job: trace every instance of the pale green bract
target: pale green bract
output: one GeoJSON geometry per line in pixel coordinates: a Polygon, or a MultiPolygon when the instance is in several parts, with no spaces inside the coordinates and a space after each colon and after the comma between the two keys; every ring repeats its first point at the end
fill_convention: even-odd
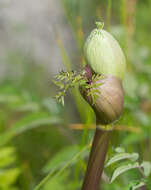
{"type": "Polygon", "coordinates": [[[126,65],[126,62],[124,54],[118,43],[113,37],[111,34],[104,30],[99,28],[93,30],[90,35],[86,41],[84,48],[84,51],[87,62],[96,73],[101,74],[110,74],[113,76],[115,76],[121,79],[123,79],[126,65]]]}

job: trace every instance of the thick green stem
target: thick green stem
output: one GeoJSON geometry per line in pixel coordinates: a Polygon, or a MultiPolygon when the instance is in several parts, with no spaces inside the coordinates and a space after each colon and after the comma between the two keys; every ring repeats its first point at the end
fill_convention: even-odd
{"type": "Polygon", "coordinates": [[[108,147],[109,139],[111,131],[109,130],[103,130],[99,128],[96,128],[95,136],[94,137],[91,151],[89,159],[86,173],[83,184],[82,189],[83,190],[98,190],[99,188],[101,177],[104,167],[104,163],[108,147]]]}

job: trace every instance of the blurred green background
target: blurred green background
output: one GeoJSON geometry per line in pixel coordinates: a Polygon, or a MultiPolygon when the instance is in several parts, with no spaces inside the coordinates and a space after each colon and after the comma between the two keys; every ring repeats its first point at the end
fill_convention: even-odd
{"type": "MultiPolygon", "coordinates": [[[[89,150],[94,131],[89,129],[88,124],[95,124],[95,117],[93,111],[82,98],[77,89],[72,90],[65,98],[65,106],[63,107],[56,102],[53,98],[57,91],[52,82],[54,75],[63,69],[81,69],[84,63],[83,52],[83,42],[90,32],[95,26],[95,21],[104,21],[105,25],[105,29],[113,34],[120,44],[126,56],[127,62],[127,71],[124,82],[125,96],[125,101],[124,110],[121,118],[116,124],[118,129],[113,132],[108,155],[111,155],[116,146],[124,147],[129,152],[138,152],[141,160],[151,161],[151,48],[151,0],[82,0],[47,0],[43,1],[39,0],[1,0],[0,3],[0,190],[33,190],[40,182],[44,183],[40,189],[47,190],[79,190],[81,186],[86,167],[89,150]],[[85,127],[79,127],[79,124],[86,124],[85,127]]],[[[120,176],[113,184],[108,185],[103,181],[103,186],[104,190],[115,190],[120,189],[126,186],[132,178],[137,179],[140,177],[136,170],[120,176]]],[[[110,178],[113,167],[106,171],[110,178]]]]}

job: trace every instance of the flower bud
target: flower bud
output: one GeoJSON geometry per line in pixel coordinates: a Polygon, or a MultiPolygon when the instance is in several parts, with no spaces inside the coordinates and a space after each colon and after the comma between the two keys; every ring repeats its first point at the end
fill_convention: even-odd
{"type": "Polygon", "coordinates": [[[95,102],[93,105],[91,96],[88,96],[89,89],[86,90],[81,92],[83,96],[86,100],[92,107],[95,112],[97,120],[98,123],[101,124],[106,125],[111,123],[117,120],[120,116],[122,112],[124,100],[124,94],[121,81],[119,78],[112,76],[106,76],[102,79],[101,79],[95,83],[99,83],[101,84],[97,87],[98,94],[95,100],[95,102]]]}
{"type": "Polygon", "coordinates": [[[97,25],[99,25],[98,29],[94,29],[86,41],[84,48],[84,52],[87,62],[93,70],[95,72],[98,74],[107,74],[123,79],[126,65],[125,57],[122,50],[119,45],[118,43],[111,34],[101,28],[101,23],[97,23],[97,25]]]}

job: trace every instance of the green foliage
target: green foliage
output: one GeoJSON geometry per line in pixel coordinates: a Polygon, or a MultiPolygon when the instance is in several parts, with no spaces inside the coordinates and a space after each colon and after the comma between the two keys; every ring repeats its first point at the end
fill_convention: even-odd
{"type": "MultiPolygon", "coordinates": [[[[16,163],[17,152],[14,147],[16,146],[18,150],[21,143],[17,144],[15,142],[18,137],[28,131],[30,131],[33,129],[39,128],[42,126],[49,126],[58,124],[62,122],[62,121],[58,114],[60,114],[60,107],[51,98],[49,103],[46,99],[40,103],[32,98],[32,96],[27,93],[19,91],[15,88],[9,85],[5,85],[0,87],[0,103],[1,107],[0,110],[1,114],[0,123],[0,132],[1,130],[0,137],[0,189],[5,190],[14,190],[21,189],[15,186],[16,182],[22,180],[19,178],[23,178],[22,170],[22,166],[17,162],[16,163]],[[50,103],[54,104],[54,109],[50,109],[50,103]],[[7,145],[9,144],[13,145],[10,147],[7,145]]],[[[28,181],[28,177],[26,178],[24,179],[28,181]]],[[[29,189],[29,185],[27,185],[27,189],[29,189]]],[[[30,149],[30,147],[27,148],[30,149]]],[[[32,138],[31,141],[32,143],[32,138]]],[[[24,146],[25,148],[25,143],[24,146]]],[[[22,185],[21,187],[22,190],[22,185]]]]}
{"type": "Polygon", "coordinates": [[[94,104],[99,92],[97,89],[97,87],[101,85],[101,83],[96,83],[96,81],[103,78],[103,76],[99,74],[93,74],[92,79],[91,77],[91,82],[89,82],[89,79],[85,77],[85,72],[84,70],[79,73],[75,72],[77,71],[66,72],[62,71],[57,75],[55,77],[56,80],[52,81],[56,84],[55,85],[59,87],[59,91],[57,95],[55,97],[56,100],[64,105],[64,97],[66,94],[67,90],[69,90],[69,88],[77,87],[77,86],[81,88],[83,90],[81,91],[87,90],[89,90],[88,91],[87,95],[91,97],[92,99],[92,103],[94,104]]]}
{"type": "Polygon", "coordinates": [[[139,155],[137,154],[139,153],[129,153],[125,152],[125,150],[120,147],[119,147],[115,149],[116,153],[108,160],[105,166],[107,167],[111,167],[111,165],[114,165],[114,169],[110,180],[110,183],[113,183],[120,175],[132,170],[133,169],[137,169],[138,173],[139,171],[142,177],[139,179],[138,180],[134,179],[129,180],[131,181],[126,188],[128,190],[133,190],[138,189],[138,188],[143,186],[147,186],[147,182],[151,173],[151,162],[145,161],[144,161],[141,163],[138,162],[139,155]]]}
{"type": "Polygon", "coordinates": [[[60,169],[62,166],[63,168],[65,164],[72,159],[73,156],[78,153],[78,146],[76,145],[72,145],[68,147],[66,147],[60,151],[49,161],[48,162],[44,168],[44,172],[53,172],[60,169]]]}
{"type": "Polygon", "coordinates": [[[17,189],[14,185],[19,176],[21,171],[20,168],[14,167],[15,161],[16,163],[16,158],[15,149],[12,147],[2,147],[4,148],[0,148],[0,189],[3,190],[8,190],[17,189]]]}
{"type": "Polygon", "coordinates": [[[138,154],[137,153],[133,153],[129,154],[131,153],[127,153],[123,152],[125,153],[120,153],[115,155],[107,162],[106,167],[107,167],[116,162],[121,160],[126,159],[134,160],[134,161],[138,159],[138,154]]]}
{"type": "Polygon", "coordinates": [[[53,189],[58,190],[62,190],[60,189],[65,190],[69,189],[69,185],[68,183],[66,187],[64,184],[67,183],[67,176],[63,175],[60,175],[62,176],[52,178],[52,180],[47,183],[44,187],[43,190],[53,189]]]}
{"type": "Polygon", "coordinates": [[[120,175],[125,172],[132,169],[138,168],[139,166],[138,162],[136,162],[136,163],[124,165],[117,168],[116,169],[113,174],[111,179],[111,183],[120,175]]]}
{"type": "Polygon", "coordinates": [[[76,147],[72,146],[67,148],[66,151],[64,150],[58,153],[48,164],[44,169],[45,171],[50,170],[49,174],[34,188],[34,190],[38,190],[49,181],[49,182],[55,178],[61,175],[65,170],[66,169],[70,166],[74,164],[80,160],[78,159],[84,158],[87,153],[88,153],[87,150],[88,150],[90,146],[88,145],[78,151],[77,145],[76,147]],[[54,174],[53,176],[53,173],[57,170],[59,171],[54,174]],[[55,167],[54,165],[55,163],[55,167]]]}

